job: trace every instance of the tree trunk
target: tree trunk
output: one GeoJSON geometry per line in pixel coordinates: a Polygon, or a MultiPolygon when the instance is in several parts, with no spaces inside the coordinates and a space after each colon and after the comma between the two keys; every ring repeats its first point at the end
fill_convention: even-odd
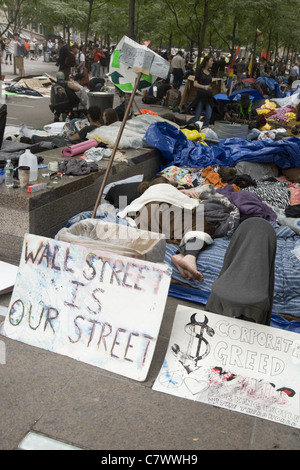
{"type": "Polygon", "coordinates": [[[235,50],[235,41],[236,33],[237,21],[235,17],[234,19],[232,35],[231,53],[231,62],[232,66],[233,66],[235,50]]]}
{"type": "Polygon", "coordinates": [[[202,53],[204,46],[206,30],[206,28],[208,20],[208,0],[205,0],[203,8],[203,20],[201,29],[200,42],[200,46],[198,49],[198,57],[199,59],[199,54],[203,54],[202,53]]]}
{"type": "Polygon", "coordinates": [[[129,0],[129,29],[128,34],[131,39],[135,40],[135,0],[129,0]]]}
{"type": "Polygon", "coordinates": [[[85,44],[89,43],[88,42],[89,30],[90,24],[92,13],[93,6],[94,0],[89,0],[89,9],[87,21],[86,25],[85,36],[85,44]]]}
{"type": "Polygon", "coordinates": [[[268,44],[266,54],[266,59],[268,60],[269,55],[271,47],[271,44],[272,34],[273,33],[269,32],[268,39],[268,44]]]}
{"type": "Polygon", "coordinates": [[[256,52],[257,36],[257,26],[255,29],[255,36],[253,46],[253,50],[252,55],[253,53],[252,65],[250,73],[250,77],[252,77],[253,79],[254,65],[256,61],[256,52]]]}
{"type": "Polygon", "coordinates": [[[169,36],[168,52],[170,54],[171,54],[172,40],[173,36],[172,31],[169,36]]]}

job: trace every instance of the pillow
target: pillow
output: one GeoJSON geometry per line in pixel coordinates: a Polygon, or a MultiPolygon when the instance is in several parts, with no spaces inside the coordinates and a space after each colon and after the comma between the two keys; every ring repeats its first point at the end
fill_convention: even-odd
{"type": "Polygon", "coordinates": [[[238,162],[235,166],[238,175],[247,175],[251,176],[252,179],[257,180],[276,176],[274,173],[273,168],[273,164],[271,163],[263,163],[243,161],[242,162],[238,162]]]}
{"type": "Polygon", "coordinates": [[[111,187],[105,197],[105,199],[117,208],[123,209],[139,196],[137,189],[140,183],[141,182],[134,182],[130,183],[124,184],[119,184],[111,187]],[[120,201],[121,203],[122,208],[120,206],[120,201]],[[120,197],[122,197],[121,202],[120,197]]]}
{"type": "Polygon", "coordinates": [[[138,174],[140,175],[137,175],[120,180],[107,184],[104,189],[103,194],[104,195],[106,195],[111,187],[122,184],[124,184],[136,182],[142,182],[144,178],[144,175],[142,174],[138,174]]]}

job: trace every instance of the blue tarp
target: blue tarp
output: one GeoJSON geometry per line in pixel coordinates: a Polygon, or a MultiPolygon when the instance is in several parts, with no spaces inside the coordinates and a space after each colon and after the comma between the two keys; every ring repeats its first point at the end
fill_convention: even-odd
{"type": "Polygon", "coordinates": [[[259,90],[250,88],[243,88],[245,89],[240,89],[233,92],[231,94],[229,97],[229,99],[233,101],[237,101],[240,99],[240,95],[244,94],[248,94],[251,101],[260,100],[264,100],[264,96],[261,94],[259,90]]]}
{"type": "Polygon", "coordinates": [[[256,79],[260,86],[265,83],[271,92],[275,92],[275,97],[279,98],[283,98],[285,96],[280,88],[278,81],[272,78],[266,77],[259,77],[256,79]]]}
{"type": "Polygon", "coordinates": [[[295,320],[289,321],[284,318],[281,316],[276,314],[272,314],[271,320],[271,324],[270,326],[281,329],[298,333],[300,333],[300,321],[295,320]]]}
{"type": "Polygon", "coordinates": [[[282,168],[300,167],[300,138],[294,137],[284,140],[273,141],[271,140],[262,140],[250,141],[238,138],[223,139],[219,140],[219,145],[212,146],[208,146],[187,139],[183,132],[166,122],[158,122],[150,125],[144,137],[144,142],[153,147],[161,151],[162,155],[165,160],[167,165],[172,164],[177,166],[193,168],[202,168],[212,165],[229,166],[234,167],[238,162],[243,161],[266,163],[273,163],[282,168]]]}

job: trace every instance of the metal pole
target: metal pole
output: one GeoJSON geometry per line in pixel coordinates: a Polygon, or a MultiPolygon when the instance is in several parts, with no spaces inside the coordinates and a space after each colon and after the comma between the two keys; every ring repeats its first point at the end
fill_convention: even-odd
{"type": "Polygon", "coordinates": [[[100,202],[103,192],[105,186],[111,169],[116,152],[123,132],[133,101],[143,72],[139,72],[135,84],[133,91],[132,91],[130,99],[126,108],[124,116],[117,136],[106,170],[101,185],[91,218],[95,218],[98,206],[100,202]]]}

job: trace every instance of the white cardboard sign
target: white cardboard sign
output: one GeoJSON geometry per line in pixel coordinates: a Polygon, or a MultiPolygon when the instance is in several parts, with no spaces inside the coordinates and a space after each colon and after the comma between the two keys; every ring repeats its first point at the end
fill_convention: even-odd
{"type": "Polygon", "coordinates": [[[300,338],[299,334],[236,319],[178,305],[169,344],[165,359],[159,374],[153,386],[154,390],[240,412],[298,428],[300,427],[300,338]]]}
{"type": "Polygon", "coordinates": [[[113,253],[92,251],[85,247],[34,235],[25,234],[19,270],[7,315],[3,324],[1,333],[10,338],[41,348],[71,357],[104,369],[141,381],[145,380],[151,363],[161,323],[170,284],[171,271],[168,266],[125,257],[113,253]]]}
{"type": "Polygon", "coordinates": [[[0,294],[4,294],[8,292],[12,291],[15,281],[17,275],[18,269],[17,267],[8,263],[1,261],[0,262],[0,294]]]}

